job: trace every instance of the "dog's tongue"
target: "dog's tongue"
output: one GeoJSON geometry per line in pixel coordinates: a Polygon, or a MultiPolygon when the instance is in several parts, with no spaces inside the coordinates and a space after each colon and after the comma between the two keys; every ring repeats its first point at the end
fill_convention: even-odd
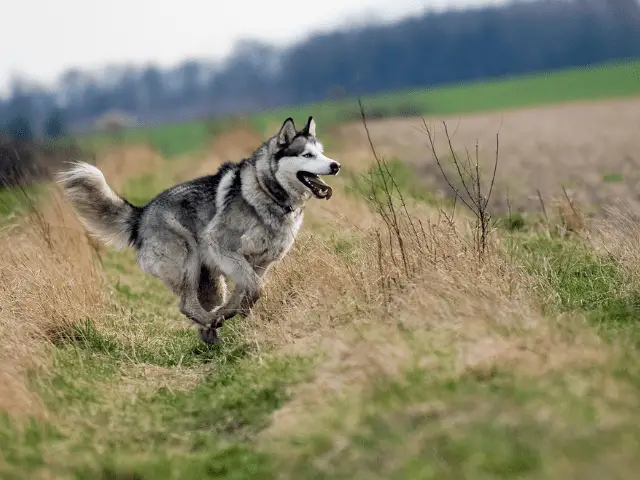
{"type": "Polygon", "coordinates": [[[332,188],[319,177],[316,176],[308,179],[309,183],[313,185],[314,189],[314,193],[317,198],[324,199],[329,199],[332,195],[332,188]]]}
{"type": "Polygon", "coordinates": [[[312,176],[314,177],[309,177],[307,178],[308,182],[316,187],[321,188],[328,187],[328,185],[318,176],[312,176]]]}

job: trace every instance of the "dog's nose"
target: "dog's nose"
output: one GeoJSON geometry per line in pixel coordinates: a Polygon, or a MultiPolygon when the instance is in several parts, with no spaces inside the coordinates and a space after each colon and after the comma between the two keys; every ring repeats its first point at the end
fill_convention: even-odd
{"type": "Polygon", "coordinates": [[[332,162],[330,165],[331,174],[337,174],[340,170],[341,166],[340,164],[336,162],[332,162]]]}

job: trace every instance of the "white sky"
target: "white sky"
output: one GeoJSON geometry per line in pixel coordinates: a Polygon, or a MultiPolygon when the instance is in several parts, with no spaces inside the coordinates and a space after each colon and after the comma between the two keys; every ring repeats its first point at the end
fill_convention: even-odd
{"type": "Polygon", "coordinates": [[[281,44],[302,38],[310,33],[372,18],[393,19],[420,12],[427,8],[439,9],[501,2],[501,0],[321,0],[315,1],[293,0],[111,0],[98,2],[90,0],[4,0],[0,9],[2,20],[0,24],[0,93],[4,92],[13,73],[47,84],[51,82],[62,72],[70,67],[91,69],[115,63],[127,62],[138,63],[153,62],[163,66],[173,65],[189,57],[219,58],[229,53],[235,41],[242,38],[255,38],[281,44]]]}

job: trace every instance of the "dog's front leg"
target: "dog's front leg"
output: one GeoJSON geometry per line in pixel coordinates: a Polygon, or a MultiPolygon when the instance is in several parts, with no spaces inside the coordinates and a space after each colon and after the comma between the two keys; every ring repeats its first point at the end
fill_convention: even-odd
{"type": "Polygon", "coordinates": [[[240,252],[235,252],[222,248],[216,244],[211,244],[208,248],[209,260],[219,268],[221,272],[235,282],[235,287],[231,298],[221,307],[214,312],[217,318],[214,327],[217,328],[221,326],[224,321],[231,318],[239,313],[244,315],[248,314],[250,309],[257,301],[261,295],[262,287],[262,280],[251,265],[240,252]]]}

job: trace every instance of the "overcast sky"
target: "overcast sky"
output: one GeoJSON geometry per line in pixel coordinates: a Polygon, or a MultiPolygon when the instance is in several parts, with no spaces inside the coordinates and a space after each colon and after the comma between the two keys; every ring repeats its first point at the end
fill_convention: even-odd
{"type": "Polygon", "coordinates": [[[162,66],[172,65],[188,57],[219,58],[228,54],[236,40],[243,38],[255,38],[281,44],[303,38],[309,33],[372,18],[393,19],[420,12],[427,8],[439,9],[500,2],[500,0],[317,0],[313,1],[297,0],[117,0],[102,1],[79,0],[5,0],[0,10],[2,15],[0,51],[0,92],[6,89],[12,74],[18,73],[44,83],[50,83],[63,71],[72,66],[89,69],[120,62],[153,62],[162,66]]]}

